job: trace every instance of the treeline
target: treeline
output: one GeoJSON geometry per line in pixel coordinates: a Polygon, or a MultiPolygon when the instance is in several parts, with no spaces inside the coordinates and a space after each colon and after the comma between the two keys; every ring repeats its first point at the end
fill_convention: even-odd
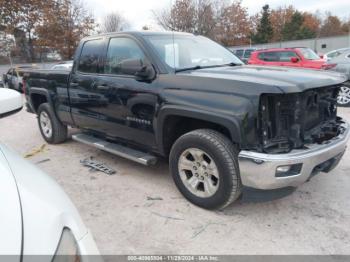
{"type": "Polygon", "coordinates": [[[0,0],[0,41],[2,50],[9,50],[8,45],[11,45],[10,37],[14,37],[15,43],[10,49],[12,56],[17,56],[23,58],[23,62],[28,62],[41,60],[41,55],[56,51],[64,59],[70,59],[73,55],[76,47],[81,37],[89,35],[96,25],[92,14],[87,11],[81,1],[77,0],[0,0]]]}
{"type": "MultiPolygon", "coordinates": [[[[349,34],[350,20],[346,21],[330,13],[318,13],[302,12],[291,6],[280,7],[272,9],[267,5],[263,6],[261,11],[254,15],[249,15],[247,8],[243,6],[241,0],[175,0],[172,5],[163,10],[153,11],[154,17],[158,24],[167,30],[190,32],[207,36],[227,46],[241,45],[253,43],[263,43],[349,34]]],[[[0,0],[0,59],[4,54],[19,57],[28,62],[41,60],[46,54],[56,52],[64,59],[71,59],[78,43],[81,38],[94,32],[105,32],[120,31],[130,28],[130,22],[117,11],[111,13],[105,16],[101,25],[97,25],[92,13],[88,12],[82,0],[0,0]]],[[[153,29],[148,26],[143,26],[143,30],[153,29]]]]}
{"type": "Polygon", "coordinates": [[[242,5],[242,1],[238,0],[233,1],[207,0],[176,0],[170,8],[154,12],[154,16],[160,26],[168,30],[184,31],[201,34],[216,40],[227,46],[242,45],[252,43],[264,43],[320,37],[349,34],[350,20],[344,21],[340,18],[328,12],[322,14],[318,12],[314,13],[298,11],[295,7],[291,6],[279,7],[275,9],[271,9],[268,5],[263,6],[261,12],[251,16],[248,12],[247,8],[242,5]]]}

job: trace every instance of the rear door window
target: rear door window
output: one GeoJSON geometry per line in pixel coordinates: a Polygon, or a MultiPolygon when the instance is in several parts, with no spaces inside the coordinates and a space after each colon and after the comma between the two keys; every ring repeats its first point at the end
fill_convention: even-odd
{"type": "Polygon", "coordinates": [[[244,54],[244,58],[250,58],[251,54],[254,50],[250,49],[246,49],[248,50],[245,50],[244,54]]]}
{"type": "Polygon", "coordinates": [[[95,40],[90,40],[85,42],[82,49],[79,61],[78,67],[78,71],[86,73],[100,73],[100,67],[99,65],[103,50],[103,39],[97,39],[95,40]]]}
{"type": "Polygon", "coordinates": [[[260,60],[262,60],[268,62],[272,62],[279,61],[279,57],[277,52],[261,52],[258,56],[260,60]]]}
{"type": "Polygon", "coordinates": [[[237,50],[234,52],[236,56],[239,56],[237,57],[242,58],[243,54],[243,50],[239,49],[241,50],[237,50]]]}

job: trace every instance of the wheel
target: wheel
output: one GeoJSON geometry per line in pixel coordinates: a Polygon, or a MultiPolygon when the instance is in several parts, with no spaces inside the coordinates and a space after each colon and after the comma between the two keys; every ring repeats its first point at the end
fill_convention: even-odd
{"type": "Polygon", "coordinates": [[[51,107],[48,103],[44,103],[39,106],[37,113],[38,113],[38,122],[40,131],[43,137],[48,143],[52,144],[56,144],[64,142],[67,138],[67,126],[63,125],[56,116],[51,107]]]}
{"type": "Polygon", "coordinates": [[[173,179],[177,187],[184,197],[194,204],[207,209],[217,209],[226,207],[234,201],[240,196],[242,188],[238,165],[238,151],[229,139],[220,133],[209,129],[199,129],[181,136],[174,144],[171,150],[169,159],[170,169],[173,179]]]}
{"type": "Polygon", "coordinates": [[[350,86],[346,85],[343,85],[340,89],[337,99],[337,102],[339,106],[348,107],[350,106],[350,86]]]}

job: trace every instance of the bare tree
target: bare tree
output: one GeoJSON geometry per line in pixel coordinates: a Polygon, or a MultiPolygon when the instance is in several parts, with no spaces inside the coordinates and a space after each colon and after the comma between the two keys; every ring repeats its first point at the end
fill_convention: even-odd
{"type": "Polygon", "coordinates": [[[158,24],[165,29],[170,30],[187,32],[196,33],[209,36],[211,35],[215,27],[216,21],[216,15],[214,1],[212,0],[176,0],[170,9],[164,9],[157,12],[153,10],[153,14],[158,24]]]}
{"type": "Polygon", "coordinates": [[[113,12],[106,15],[103,21],[102,28],[102,32],[115,32],[122,31],[130,27],[128,22],[120,13],[116,12],[113,12]]]}

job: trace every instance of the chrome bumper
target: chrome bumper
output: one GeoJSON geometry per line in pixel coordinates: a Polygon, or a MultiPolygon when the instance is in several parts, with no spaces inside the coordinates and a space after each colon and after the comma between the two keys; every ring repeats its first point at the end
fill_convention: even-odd
{"type": "Polygon", "coordinates": [[[329,163],[330,165],[326,172],[328,172],[336,166],[341,158],[347,146],[347,142],[350,135],[348,123],[345,122],[341,125],[343,129],[341,134],[323,144],[316,144],[308,145],[306,149],[291,150],[291,152],[284,154],[268,154],[249,151],[241,151],[239,154],[239,164],[242,184],[249,187],[260,189],[273,189],[291,186],[295,187],[303,183],[310,178],[311,175],[318,170],[321,165],[329,163]],[[301,166],[297,173],[280,177],[276,176],[277,167],[295,165],[301,166]]]}

